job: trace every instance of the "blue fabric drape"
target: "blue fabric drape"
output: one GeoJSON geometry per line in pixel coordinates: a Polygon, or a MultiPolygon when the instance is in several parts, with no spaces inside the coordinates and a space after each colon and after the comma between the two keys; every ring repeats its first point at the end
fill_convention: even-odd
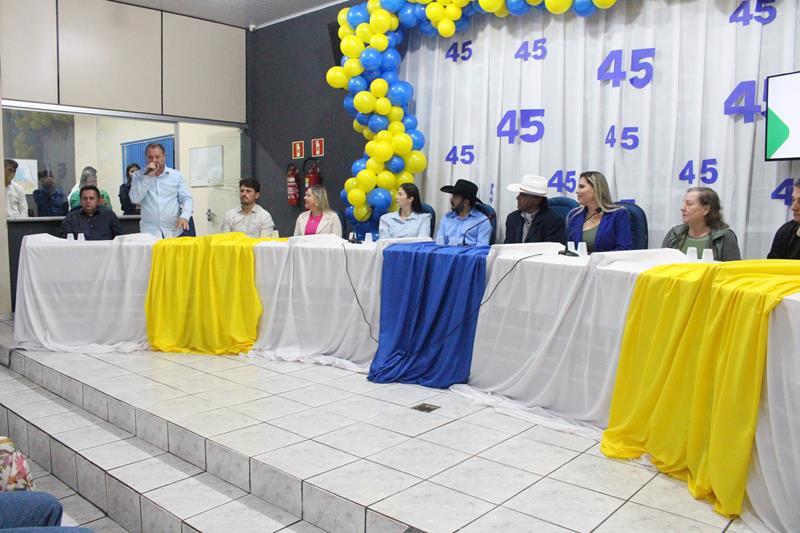
{"type": "Polygon", "coordinates": [[[479,306],[484,293],[486,278],[486,258],[490,247],[468,247],[438,246],[432,243],[395,244],[384,251],[381,291],[381,310],[379,344],[368,375],[369,380],[381,383],[394,382],[419,384],[430,387],[446,388],[453,384],[466,382],[469,376],[479,306]]]}

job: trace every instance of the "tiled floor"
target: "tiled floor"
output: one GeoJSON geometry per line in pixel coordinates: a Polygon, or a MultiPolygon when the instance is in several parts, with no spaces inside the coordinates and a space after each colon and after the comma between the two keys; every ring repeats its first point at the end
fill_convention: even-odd
{"type": "MultiPolygon", "coordinates": [[[[704,502],[694,501],[683,484],[640,464],[608,460],[599,452],[596,441],[538,426],[477,406],[453,393],[408,385],[375,385],[360,375],[336,368],[242,358],[149,353],[90,355],[28,352],[24,361],[11,362],[25,375],[82,401],[83,410],[60,399],[44,388],[22,388],[10,371],[0,368],[0,403],[24,412],[27,419],[75,449],[93,465],[109,472],[122,488],[142,494],[141,528],[148,532],[148,521],[170,514],[197,531],[320,531],[309,524],[297,522],[297,516],[331,531],[403,531],[406,523],[427,532],[564,531],[723,531],[730,523],[704,502]],[[424,402],[441,407],[430,414],[409,407],[424,402]],[[105,421],[118,412],[119,423],[105,421]],[[120,428],[132,416],[131,428],[120,428]]],[[[63,499],[70,519],[79,524],[99,520],[104,513],[52,476],[43,476],[41,483],[63,499]]],[[[75,475],[78,485],[91,482],[93,472],[79,462],[75,475]]],[[[111,508],[125,496],[110,484],[106,503],[111,508]]],[[[96,526],[99,531],[115,531],[107,519],[96,526]]],[[[50,460],[56,468],[62,450],[54,449],[50,460]]]]}

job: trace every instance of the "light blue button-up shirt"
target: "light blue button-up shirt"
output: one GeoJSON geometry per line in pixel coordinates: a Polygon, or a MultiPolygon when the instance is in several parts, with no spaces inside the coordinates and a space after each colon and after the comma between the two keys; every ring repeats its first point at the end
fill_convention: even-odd
{"type": "Polygon", "coordinates": [[[491,228],[491,223],[485,215],[474,209],[465,217],[459,217],[455,212],[450,211],[443,217],[439,228],[436,237],[437,242],[443,240],[444,244],[453,245],[457,245],[462,243],[466,231],[466,240],[465,244],[473,246],[488,246],[490,243],[491,228]]]}
{"type": "Polygon", "coordinates": [[[390,213],[387,213],[381,216],[379,227],[379,238],[382,239],[412,237],[429,237],[431,229],[431,216],[427,213],[417,213],[412,211],[406,219],[402,219],[398,211],[390,213]]]}
{"type": "Polygon", "coordinates": [[[193,212],[193,200],[189,189],[181,173],[173,168],[165,167],[163,173],[159,176],[145,176],[143,169],[133,174],[129,196],[132,203],[141,205],[141,213],[140,228],[141,232],[153,234],[158,236],[171,237],[180,235],[183,230],[175,228],[179,217],[189,220],[193,212]]]}

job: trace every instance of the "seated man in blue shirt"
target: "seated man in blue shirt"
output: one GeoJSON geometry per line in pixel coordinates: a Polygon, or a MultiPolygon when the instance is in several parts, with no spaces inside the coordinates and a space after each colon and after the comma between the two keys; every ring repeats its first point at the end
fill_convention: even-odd
{"type": "Polygon", "coordinates": [[[63,238],[70,234],[76,236],[80,233],[84,235],[85,240],[111,240],[122,233],[121,226],[117,217],[112,210],[99,205],[100,193],[99,189],[93,185],[86,185],[80,189],[80,200],[81,208],[72,211],[65,217],[61,224],[61,234],[63,238]]]}
{"type": "Polygon", "coordinates": [[[48,216],[64,216],[66,199],[62,190],[56,187],[55,181],[51,171],[47,170],[38,172],[39,188],[32,193],[37,206],[37,215],[41,217],[48,216]]]}
{"type": "Polygon", "coordinates": [[[464,244],[474,246],[489,246],[492,227],[490,221],[485,215],[474,209],[475,205],[482,202],[477,198],[478,189],[477,185],[467,180],[459,179],[455,185],[443,186],[440,191],[451,194],[450,204],[452,209],[442,219],[436,238],[437,242],[443,242],[450,245],[464,244]]]}

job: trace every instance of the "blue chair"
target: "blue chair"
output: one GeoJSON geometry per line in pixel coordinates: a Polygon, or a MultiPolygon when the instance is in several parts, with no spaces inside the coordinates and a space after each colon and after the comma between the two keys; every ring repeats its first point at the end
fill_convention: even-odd
{"type": "Polygon", "coordinates": [[[496,236],[496,231],[497,219],[495,210],[491,206],[483,203],[479,203],[474,206],[481,213],[490,218],[491,226],[490,245],[495,245],[496,236]]]}
{"type": "Polygon", "coordinates": [[[436,220],[436,213],[434,209],[431,205],[423,203],[421,205],[423,212],[430,214],[431,218],[431,222],[430,235],[433,239],[435,234],[436,220]]]}
{"type": "Polygon", "coordinates": [[[548,198],[548,207],[557,213],[561,218],[565,220],[571,211],[579,207],[579,205],[577,201],[571,198],[563,196],[548,198]]]}
{"type": "Polygon", "coordinates": [[[333,211],[335,211],[340,221],[341,226],[342,230],[342,238],[346,239],[349,237],[349,233],[347,229],[347,225],[346,218],[343,212],[337,209],[333,211]]]}
{"type": "Polygon", "coordinates": [[[649,245],[648,226],[646,215],[642,208],[631,202],[620,202],[619,205],[627,211],[631,221],[633,249],[648,249],[649,245]]]}

